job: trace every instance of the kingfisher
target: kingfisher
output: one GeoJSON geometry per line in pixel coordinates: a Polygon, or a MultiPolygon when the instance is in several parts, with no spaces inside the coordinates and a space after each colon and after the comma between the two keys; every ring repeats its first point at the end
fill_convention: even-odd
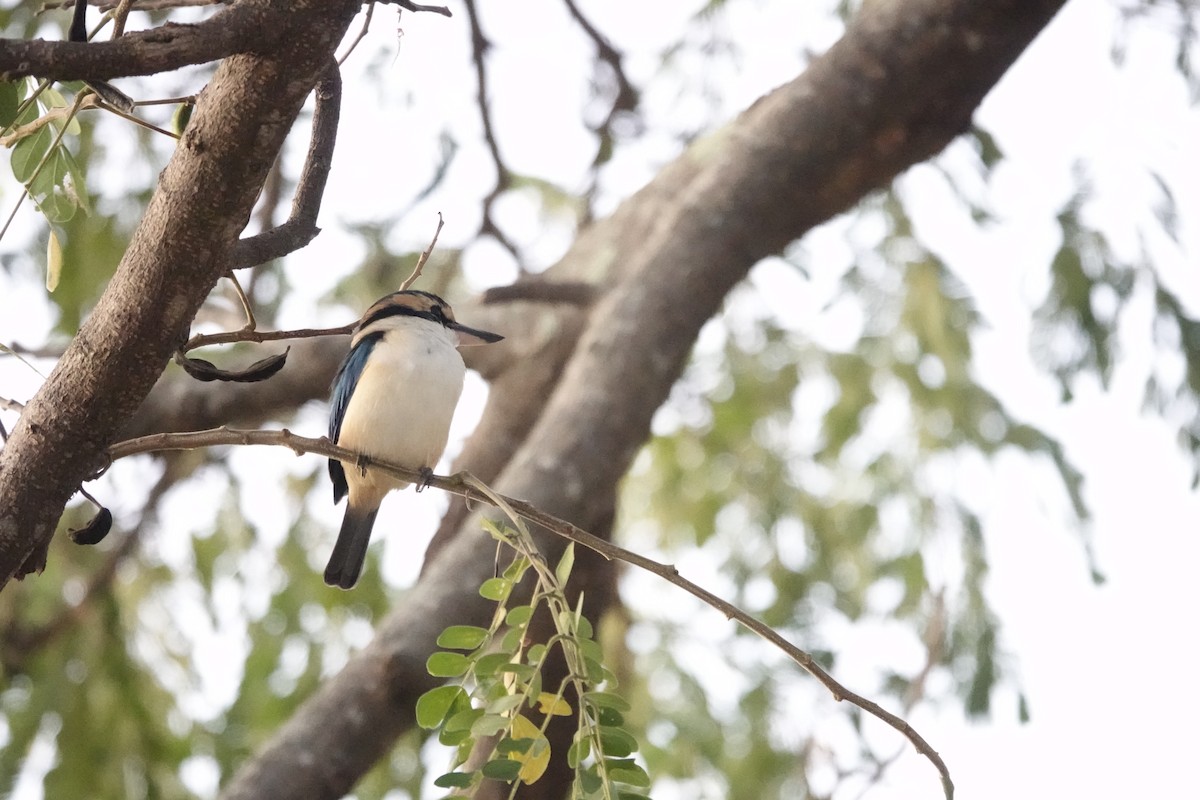
{"type": "MultiPolygon", "coordinates": [[[[465,364],[456,347],[494,343],[504,337],[457,323],[450,305],[434,293],[403,289],[377,300],[365,313],[354,330],[350,351],[341,365],[331,387],[329,439],[337,445],[363,454],[419,470],[428,479],[446,446],[451,421],[463,387],[465,364]]],[[[361,574],[375,518],[385,494],[409,484],[381,471],[330,459],[328,464],[335,504],[348,495],[347,511],[323,577],[328,585],[350,590],[361,574]]]]}

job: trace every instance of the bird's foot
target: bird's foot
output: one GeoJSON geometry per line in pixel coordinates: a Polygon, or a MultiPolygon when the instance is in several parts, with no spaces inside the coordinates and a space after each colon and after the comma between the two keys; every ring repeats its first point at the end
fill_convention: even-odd
{"type": "Polygon", "coordinates": [[[359,454],[356,459],[355,465],[361,476],[365,477],[367,473],[367,468],[371,462],[369,457],[365,455],[359,454]]]}
{"type": "Polygon", "coordinates": [[[416,492],[421,492],[429,486],[434,474],[433,469],[423,465],[418,471],[420,478],[415,487],[416,492]]]}

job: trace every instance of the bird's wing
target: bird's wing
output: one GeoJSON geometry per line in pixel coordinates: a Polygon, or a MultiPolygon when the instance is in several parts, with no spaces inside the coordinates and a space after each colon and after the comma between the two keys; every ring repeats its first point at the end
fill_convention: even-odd
{"type": "MultiPolygon", "coordinates": [[[[340,367],[331,387],[329,438],[332,443],[338,444],[342,423],[351,398],[373,348],[384,336],[384,332],[372,332],[360,338],[353,346],[340,367]]],[[[334,503],[338,502],[346,495],[348,488],[342,463],[335,459],[330,459],[328,466],[334,492],[334,503]]]]}

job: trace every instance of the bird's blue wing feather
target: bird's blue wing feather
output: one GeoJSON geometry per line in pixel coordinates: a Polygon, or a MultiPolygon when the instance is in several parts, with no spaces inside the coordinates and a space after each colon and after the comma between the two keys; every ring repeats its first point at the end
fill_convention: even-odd
{"type": "MultiPolygon", "coordinates": [[[[332,443],[337,444],[344,418],[355,388],[361,376],[373,348],[383,337],[383,332],[376,332],[363,337],[354,345],[341,365],[331,387],[329,437],[332,443]]],[[[335,503],[339,502],[347,493],[348,487],[342,463],[335,459],[330,459],[328,464],[329,472],[333,485],[335,503]]]]}

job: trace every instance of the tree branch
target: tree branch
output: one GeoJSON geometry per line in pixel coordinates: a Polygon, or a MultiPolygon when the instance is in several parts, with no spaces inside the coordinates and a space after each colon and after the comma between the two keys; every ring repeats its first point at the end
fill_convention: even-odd
{"type": "MultiPolygon", "coordinates": [[[[64,506],[81,481],[96,469],[108,445],[145,398],[209,292],[228,267],[233,246],[252,209],[264,179],[307,96],[330,61],[334,49],[358,9],[358,0],[247,0],[234,7],[240,25],[255,19],[272,30],[271,36],[291,43],[285,53],[235,56],[224,60],[199,100],[189,124],[106,291],[43,386],[26,407],[0,456],[0,588],[13,576],[43,569],[42,555],[64,506]]],[[[133,33],[112,44],[119,45],[135,37],[133,33]]]]}
{"type": "Polygon", "coordinates": [[[496,183],[482,202],[482,216],[480,233],[492,237],[514,257],[520,269],[524,269],[518,249],[495,222],[493,211],[496,201],[511,185],[510,171],[501,157],[491,117],[486,61],[486,56],[492,45],[483,32],[475,0],[464,0],[471,33],[472,58],[475,69],[477,88],[476,98],[485,142],[496,171],[496,183]]]}
{"type": "Polygon", "coordinates": [[[315,454],[382,471],[411,483],[420,483],[454,493],[466,499],[516,514],[566,540],[587,548],[610,560],[618,560],[643,569],[682,589],[777,647],[824,686],[839,701],[847,701],[879,719],[903,734],[940,771],[947,798],[953,797],[953,787],[947,767],[935,750],[904,720],[843,686],[818,664],[809,653],[791,643],[773,629],[746,612],[681,576],[675,566],[660,563],[618,546],[539,509],[530,503],[486,490],[468,472],[447,476],[427,475],[418,470],[371,457],[331,444],[327,438],[313,439],[299,436],[288,431],[239,430],[223,428],[196,432],[156,434],[118,443],[108,449],[113,460],[144,453],[189,450],[219,446],[284,446],[298,455],[315,454]]]}
{"type": "Polygon", "coordinates": [[[94,42],[0,40],[0,79],[11,80],[30,75],[61,81],[116,78],[165,72],[187,66],[215,61],[237,53],[272,50],[286,43],[286,26],[279,24],[279,13],[267,2],[244,2],[228,6],[208,20],[195,24],[167,23],[158,28],[131,33],[115,40],[94,42]]]}
{"type": "Polygon", "coordinates": [[[232,253],[232,268],[238,269],[256,266],[284,256],[307,245],[320,231],[316,223],[331,166],[340,115],[342,84],[340,70],[332,58],[314,92],[315,100],[310,144],[297,186],[288,220],[275,228],[238,241],[232,253]]]}

